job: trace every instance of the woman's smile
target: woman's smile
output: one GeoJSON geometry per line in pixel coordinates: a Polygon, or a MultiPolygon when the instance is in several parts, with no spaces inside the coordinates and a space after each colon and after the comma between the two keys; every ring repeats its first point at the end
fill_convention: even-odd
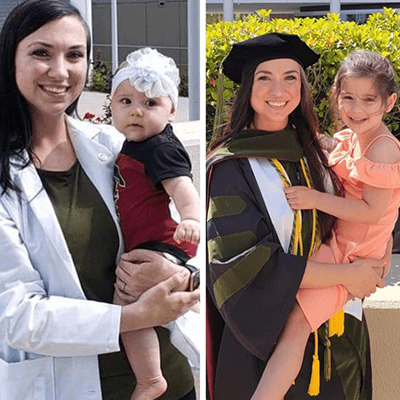
{"type": "Polygon", "coordinates": [[[276,102],[271,101],[267,101],[267,104],[271,107],[276,108],[278,109],[283,107],[286,106],[287,102],[286,101],[284,102],[280,102],[274,101],[276,102]]]}
{"type": "Polygon", "coordinates": [[[69,87],[67,86],[58,86],[40,85],[39,83],[39,87],[44,91],[51,94],[58,95],[62,95],[66,93],[69,89],[69,87]]]}

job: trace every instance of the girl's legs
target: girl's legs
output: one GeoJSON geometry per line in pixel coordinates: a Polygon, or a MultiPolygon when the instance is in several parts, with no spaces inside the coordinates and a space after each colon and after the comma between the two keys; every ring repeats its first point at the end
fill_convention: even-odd
{"type": "Polygon", "coordinates": [[[300,371],[303,360],[306,344],[311,332],[311,328],[300,307],[296,301],[292,310],[288,317],[286,324],[280,336],[274,351],[266,366],[260,381],[251,399],[252,400],[282,400],[300,371]]]}
{"type": "Polygon", "coordinates": [[[132,395],[131,400],[152,400],[161,396],[167,388],[167,383],[162,374],[160,363],[160,353],[159,344],[156,331],[152,328],[129,332],[122,334],[122,340],[131,366],[135,374],[137,382],[136,387],[132,395]]]}

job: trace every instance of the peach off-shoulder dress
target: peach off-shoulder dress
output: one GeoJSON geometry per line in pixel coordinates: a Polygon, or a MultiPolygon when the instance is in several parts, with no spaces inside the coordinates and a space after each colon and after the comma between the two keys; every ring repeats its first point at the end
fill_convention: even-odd
{"type": "MultiPolygon", "coordinates": [[[[366,224],[347,221],[338,218],[331,241],[327,244],[322,244],[318,250],[311,258],[314,261],[329,263],[347,263],[353,261],[354,257],[380,259],[384,256],[387,244],[398,216],[398,211],[400,204],[400,163],[390,164],[375,163],[367,159],[364,155],[370,146],[380,137],[387,137],[395,141],[400,150],[400,142],[388,135],[382,135],[374,139],[362,154],[355,134],[348,130],[334,134],[338,142],[337,146],[330,156],[329,162],[344,186],[344,197],[350,199],[362,199],[364,184],[379,188],[393,189],[392,199],[383,217],[376,224],[366,224]]],[[[343,307],[347,300],[347,291],[343,285],[339,285],[326,288],[316,289],[300,289],[297,296],[297,300],[313,331],[343,307]]]]}

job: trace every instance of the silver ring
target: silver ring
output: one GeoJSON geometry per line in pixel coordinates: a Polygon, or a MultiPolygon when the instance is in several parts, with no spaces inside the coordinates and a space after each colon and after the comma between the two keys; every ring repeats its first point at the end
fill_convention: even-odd
{"type": "Polygon", "coordinates": [[[381,277],[383,280],[383,278],[385,274],[385,266],[383,266],[383,272],[381,277]]]}

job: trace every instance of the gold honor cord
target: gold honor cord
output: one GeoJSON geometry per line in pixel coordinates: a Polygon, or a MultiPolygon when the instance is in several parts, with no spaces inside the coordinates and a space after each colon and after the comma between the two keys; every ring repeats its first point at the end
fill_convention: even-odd
{"type": "MultiPolygon", "coordinates": [[[[293,231],[291,241],[291,247],[290,252],[295,255],[304,255],[302,233],[302,225],[301,210],[295,210],[294,213],[295,213],[293,231]]],[[[312,234],[310,247],[308,257],[310,257],[318,247],[320,241],[319,236],[319,232],[317,228],[317,213],[316,209],[312,209],[312,234]]],[[[285,187],[290,187],[292,185],[287,174],[279,160],[275,159],[269,159],[277,171],[282,180],[285,187]]],[[[311,188],[313,187],[311,181],[309,174],[310,174],[309,170],[304,160],[300,159],[301,168],[306,181],[307,187],[311,188]]]]}
{"type": "MultiPolygon", "coordinates": [[[[290,249],[291,254],[303,256],[302,224],[301,210],[295,210],[293,229],[291,240],[290,249]]],[[[315,347],[313,357],[312,370],[308,393],[311,396],[316,396],[319,394],[320,380],[320,364],[318,356],[318,335],[317,330],[314,333],[315,347]]],[[[318,247],[320,241],[319,232],[317,226],[317,213],[316,209],[312,209],[312,234],[310,248],[307,256],[310,257],[318,247]]],[[[269,159],[275,168],[280,176],[285,187],[289,187],[292,186],[289,178],[281,163],[276,159],[269,159]]],[[[310,176],[310,172],[304,160],[305,159],[300,159],[300,163],[305,180],[308,188],[313,188],[310,176]]]]}

